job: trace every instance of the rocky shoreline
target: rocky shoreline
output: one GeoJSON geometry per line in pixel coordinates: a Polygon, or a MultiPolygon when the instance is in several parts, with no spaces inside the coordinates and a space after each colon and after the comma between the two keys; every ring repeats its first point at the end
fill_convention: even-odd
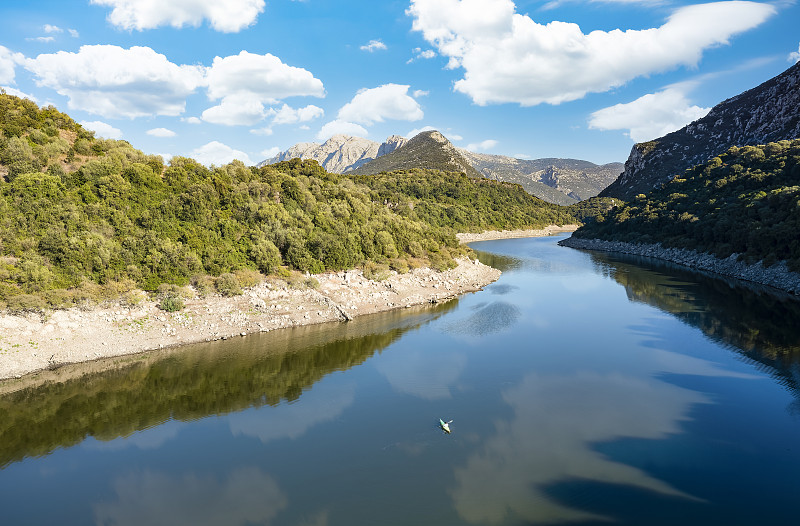
{"type": "Polygon", "coordinates": [[[573,232],[578,229],[580,225],[549,225],[542,229],[530,230],[515,230],[487,231],[480,233],[460,233],[456,234],[457,239],[462,243],[466,243],[489,240],[518,238],[551,236],[560,233],[573,232]]]}
{"type": "Polygon", "coordinates": [[[465,293],[479,290],[498,279],[500,271],[474,260],[463,258],[456,261],[458,267],[442,272],[427,268],[414,269],[405,274],[391,273],[387,279],[380,281],[366,279],[360,270],[327,273],[314,276],[320,286],[299,289],[291,287],[286,281],[274,278],[246,290],[239,296],[228,297],[212,295],[187,299],[183,310],[174,313],[160,310],[155,301],[146,300],[136,305],[119,304],[85,310],[74,308],[41,314],[0,315],[0,379],[20,378],[36,371],[55,369],[63,365],[121,356],[195,343],[240,337],[250,334],[297,326],[349,320],[360,315],[445,301],[465,293]]]}
{"type": "Polygon", "coordinates": [[[663,247],[659,244],[639,244],[624,242],[577,238],[572,236],[559,242],[561,246],[579,249],[621,253],[656,258],[685,266],[695,270],[699,270],[769,286],[794,295],[800,295],[800,274],[790,271],[785,262],[780,262],[767,268],[763,267],[760,262],[753,264],[737,261],[738,254],[733,254],[727,258],[721,259],[710,254],[689,250],[663,247]]]}

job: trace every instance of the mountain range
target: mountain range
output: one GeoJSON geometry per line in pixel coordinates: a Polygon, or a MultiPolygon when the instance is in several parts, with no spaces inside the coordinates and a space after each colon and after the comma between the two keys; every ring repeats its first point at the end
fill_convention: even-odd
{"type": "Polygon", "coordinates": [[[621,176],[598,195],[629,200],[664,184],[693,166],[703,163],[735,146],[757,145],[800,137],[800,62],[780,74],[756,87],[716,105],[706,116],[676,131],[655,140],[634,145],[621,176]]]}
{"type": "Polygon", "coordinates": [[[569,205],[596,195],[616,178],[623,169],[622,162],[599,165],[586,161],[571,159],[549,158],[529,160],[497,155],[475,153],[453,146],[447,138],[438,131],[424,131],[409,140],[395,135],[380,143],[361,138],[342,135],[335,135],[322,144],[316,143],[299,143],[271,158],[259,163],[259,167],[294,158],[313,159],[329,172],[371,175],[383,172],[413,168],[428,168],[466,173],[469,177],[481,177],[520,184],[528,193],[554,204],[569,205]]]}
{"type": "Polygon", "coordinates": [[[261,162],[256,167],[260,167],[295,158],[307,160],[315,160],[327,171],[331,173],[343,173],[351,171],[376,158],[390,153],[407,142],[406,138],[395,135],[388,138],[385,142],[381,143],[362,138],[338,134],[333,136],[323,143],[299,143],[271,158],[261,162]]]}
{"type": "Polygon", "coordinates": [[[502,181],[517,183],[530,193],[555,204],[569,205],[595,196],[618,177],[624,167],[622,163],[617,162],[600,165],[582,160],[563,158],[519,159],[505,156],[474,153],[459,148],[460,153],[485,177],[502,181]]]}

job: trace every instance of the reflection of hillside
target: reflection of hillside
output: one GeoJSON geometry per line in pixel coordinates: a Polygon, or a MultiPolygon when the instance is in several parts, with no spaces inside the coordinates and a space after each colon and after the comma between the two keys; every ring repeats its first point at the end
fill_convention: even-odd
{"type": "Polygon", "coordinates": [[[484,264],[500,270],[504,272],[519,269],[522,265],[523,262],[518,258],[512,257],[506,255],[474,249],[475,252],[480,262],[484,264]]]}
{"type": "Polygon", "coordinates": [[[755,286],[746,288],[741,282],[703,275],[672,264],[634,256],[607,255],[593,253],[592,257],[597,268],[624,286],[630,299],[654,306],[701,330],[709,337],[725,344],[741,354],[763,365],[797,396],[800,392],[800,342],[796,337],[797,324],[800,319],[800,302],[786,295],[773,293],[755,286]],[[665,274],[658,273],[658,269],[665,270],[665,274]]]}
{"type": "Polygon", "coordinates": [[[169,419],[190,420],[298,399],[303,392],[329,373],[348,369],[363,362],[376,352],[387,347],[405,333],[455,307],[456,301],[413,313],[399,312],[376,316],[350,323],[292,329],[231,341],[194,346],[156,360],[138,360],[125,368],[20,390],[0,397],[0,467],[27,457],[47,454],[56,448],[73,446],[89,435],[107,441],[159,424],[169,419]]]}

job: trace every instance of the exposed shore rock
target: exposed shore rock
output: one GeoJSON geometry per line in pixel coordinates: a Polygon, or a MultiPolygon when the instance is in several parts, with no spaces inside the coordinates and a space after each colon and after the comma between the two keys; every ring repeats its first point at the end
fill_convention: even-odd
{"type": "Polygon", "coordinates": [[[457,239],[462,243],[468,243],[478,241],[518,238],[535,237],[543,237],[566,232],[574,232],[580,225],[551,225],[542,229],[530,230],[515,230],[487,231],[480,233],[460,233],[456,234],[457,239]]]}
{"type": "Polygon", "coordinates": [[[732,254],[729,258],[721,259],[711,254],[688,250],[662,247],[661,244],[639,244],[624,242],[577,238],[572,236],[559,242],[559,245],[579,249],[622,253],[650,257],[676,263],[693,269],[735,278],[768,286],[796,295],[800,295],[800,274],[790,271],[784,261],[766,268],[760,263],[750,264],[737,260],[738,254],[732,254]]]}
{"type": "Polygon", "coordinates": [[[313,277],[320,283],[317,288],[293,289],[284,280],[272,279],[246,290],[242,296],[226,297],[215,295],[186,300],[184,310],[171,313],[160,310],[155,301],[145,301],[135,306],[121,305],[83,310],[76,308],[41,314],[15,315],[0,315],[0,379],[18,378],[36,371],[58,368],[62,365],[133,354],[183,345],[245,336],[249,334],[296,326],[349,320],[360,315],[445,301],[465,293],[479,290],[498,279],[502,272],[477,261],[459,259],[457,268],[442,272],[426,268],[415,269],[405,274],[391,273],[387,279],[380,281],[367,280],[360,270],[320,274],[313,277]]]}

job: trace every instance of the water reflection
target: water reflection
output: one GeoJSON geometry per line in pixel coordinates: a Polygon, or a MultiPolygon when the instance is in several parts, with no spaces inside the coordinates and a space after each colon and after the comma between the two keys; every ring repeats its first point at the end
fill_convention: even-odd
{"type": "Polygon", "coordinates": [[[353,403],[355,395],[354,385],[334,386],[326,385],[316,386],[304,394],[302,399],[292,404],[285,403],[267,410],[255,409],[234,413],[228,417],[231,432],[235,435],[245,435],[255,437],[265,444],[275,439],[288,438],[294,439],[303,435],[312,427],[318,424],[336,419],[348,407],[353,403]]]}
{"type": "Polygon", "coordinates": [[[259,469],[250,467],[242,467],[232,471],[222,479],[213,475],[190,473],[180,476],[154,471],[137,471],[118,478],[113,483],[113,490],[116,495],[116,501],[98,503],[93,507],[96,524],[122,526],[161,525],[190,524],[194,526],[215,526],[225,524],[268,524],[279,512],[287,507],[289,500],[273,478],[259,469]]]}
{"type": "Polygon", "coordinates": [[[598,271],[612,278],[624,287],[630,300],[654,306],[701,330],[709,338],[720,343],[754,363],[759,369],[771,375],[797,398],[791,407],[800,406],[800,339],[797,332],[797,323],[800,318],[800,300],[768,288],[718,276],[707,276],[689,271],[684,267],[643,257],[592,253],[592,261],[598,271]]]}
{"type": "Polygon", "coordinates": [[[469,316],[463,319],[447,323],[442,330],[448,332],[465,336],[482,337],[503,331],[515,324],[521,316],[521,311],[519,307],[511,302],[496,301],[487,304],[477,309],[469,316]]]}
{"type": "Polygon", "coordinates": [[[304,327],[248,337],[244,339],[190,346],[168,354],[145,355],[127,365],[101,374],[77,375],[67,380],[19,390],[0,397],[0,468],[29,456],[43,456],[58,447],[70,447],[90,436],[102,441],[131,436],[139,430],[155,427],[171,419],[186,421],[268,405],[297,400],[304,391],[331,372],[350,369],[397,340],[402,334],[431,320],[454,308],[457,302],[449,302],[430,308],[390,313],[323,327],[304,327]]]}
{"type": "Polygon", "coordinates": [[[452,395],[451,390],[459,378],[467,363],[467,358],[464,354],[453,349],[442,349],[435,352],[419,345],[400,345],[391,353],[384,356],[375,365],[397,392],[409,394],[428,400],[436,400],[449,399],[452,395]]]}
{"type": "Polygon", "coordinates": [[[687,419],[693,405],[709,402],[704,395],[663,382],[615,374],[601,375],[590,371],[570,375],[545,376],[534,373],[526,375],[520,384],[503,392],[503,399],[514,410],[512,420],[496,422],[497,433],[486,440],[478,452],[470,456],[465,465],[455,468],[456,485],[452,492],[454,503],[461,517],[474,524],[500,524],[512,519],[538,524],[565,521],[610,519],[563,505],[549,497],[546,490],[549,485],[574,479],[597,481],[640,488],[677,498],[694,499],[690,495],[631,466],[611,460],[594,449],[595,444],[621,438],[662,439],[680,431],[680,422],[687,419]]]}

